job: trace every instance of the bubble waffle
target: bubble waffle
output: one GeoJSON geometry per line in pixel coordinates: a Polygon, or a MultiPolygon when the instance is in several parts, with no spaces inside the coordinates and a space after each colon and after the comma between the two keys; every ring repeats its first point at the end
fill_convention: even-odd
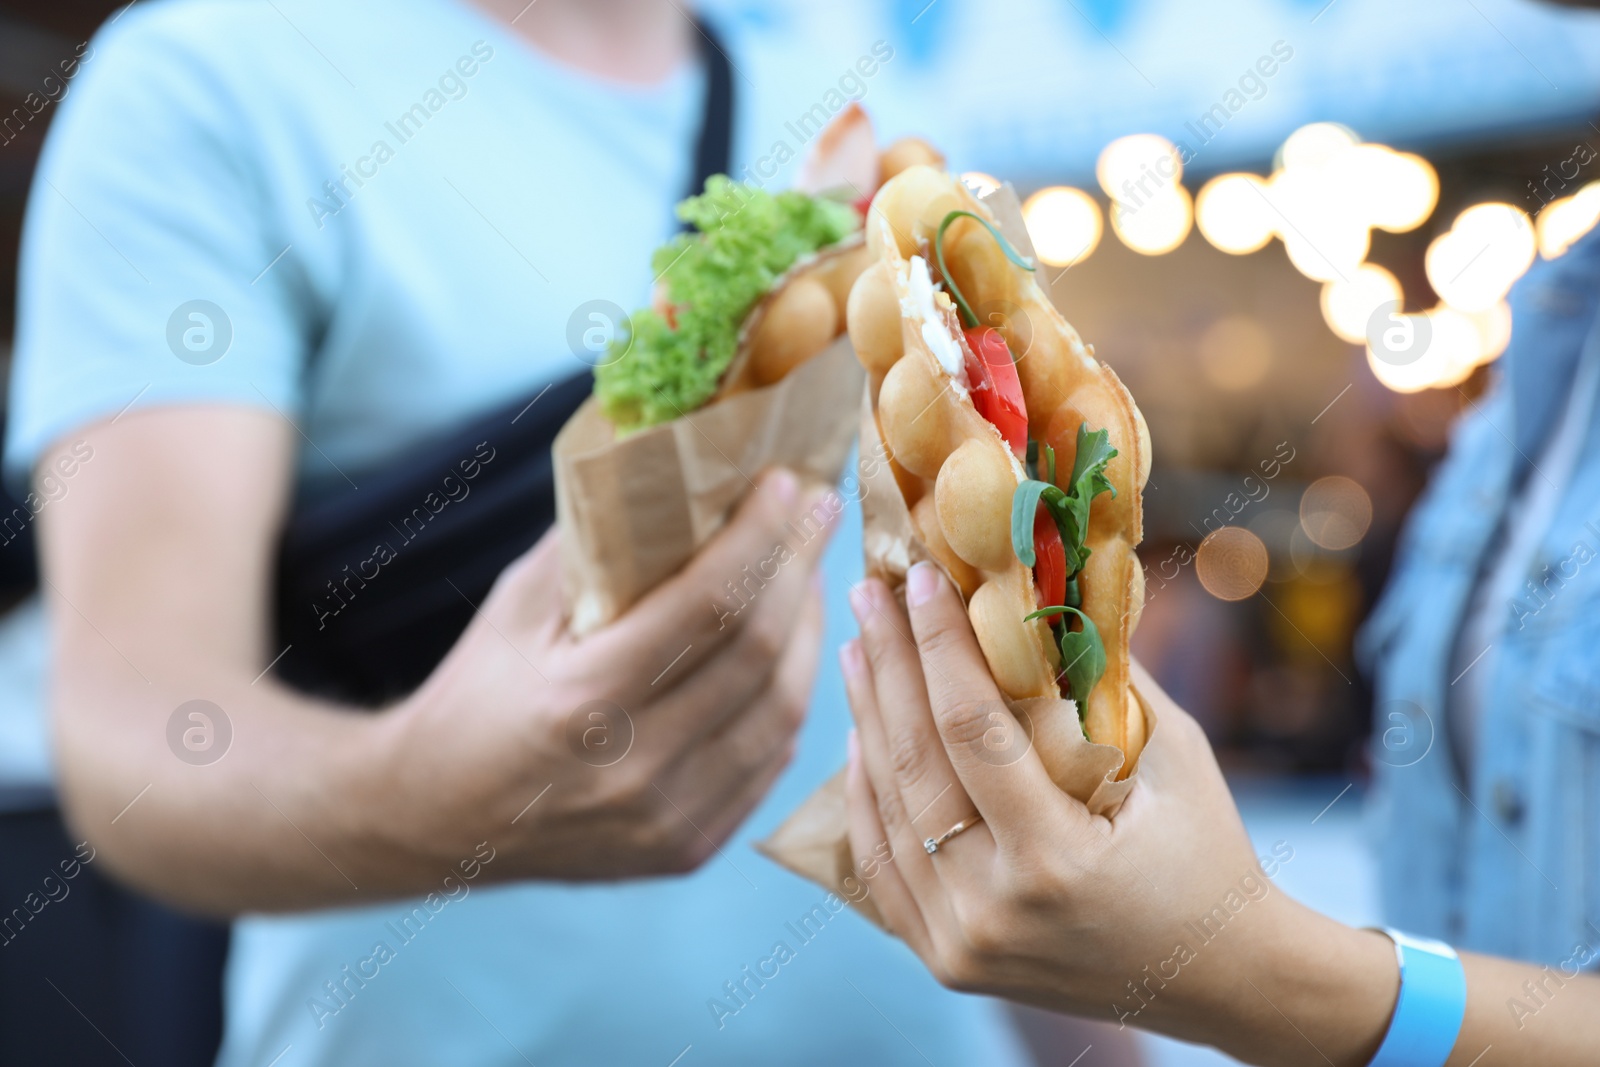
{"type": "Polygon", "coordinates": [[[1019,558],[1013,516],[1018,487],[1035,476],[1070,492],[1079,445],[1101,430],[1116,454],[1103,466],[1104,492],[1092,493],[1081,543],[1088,552],[1070,578],[1060,617],[1081,617],[1079,632],[1097,631],[1104,653],[1104,672],[1078,696],[1085,735],[1093,742],[1117,746],[1127,756],[1120,775],[1129,774],[1145,741],[1146,718],[1129,682],[1129,643],[1143,599],[1143,571],[1133,549],[1142,537],[1141,492],[1150,472],[1149,430],[1126,389],[1054,308],[1030,270],[1015,263],[994,230],[996,216],[953,176],[926,165],[908,167],[883,185],[872,201],[864,232],[871,261],[850,290],[845,319],[854,350],[869,374],[872,405],[889,460],[923,546],[961,588],[977,638],[999,689],[1011,700],[1059,696],[1076,662],[1064,662],[1058,628],[1075,625],[1031,616],[1041,604],[1045,576],[1019,558]],[[993,385],[971,377],[984,358],[964,334],[965,325],[991,326],[1005,339],[1026,411],[1026,435],[1038,451],[1018,454],[1020,428],[994,414],[993,385]],[[1054,471],[1041,458],[1054,450],[1054,471]]]}

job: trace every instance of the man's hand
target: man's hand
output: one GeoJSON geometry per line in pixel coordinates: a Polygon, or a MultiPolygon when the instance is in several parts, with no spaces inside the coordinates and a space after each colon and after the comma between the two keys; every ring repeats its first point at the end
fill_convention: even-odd
{"type": "Polygon", "coordinates": [[[812,680],[821,630],[820,603],[812,579],[838,507],[785,474],[771,473],[691,564],[607,628],[576,641],[564,633],[554,535],[509,567],[451,653],[415,695],[383,713],[362,713],[286,690],[266,670],[284,650],[270,644],[271,576],[298,435],[281,420],[248,408],[196,406],[139,411],[87,428],[42,457],[41,470],[75,447],[92,449],[68,490],[40,514],[43,574],[54,645],[54,725],[64,807],[76,827],[120,875],[177,904],[217,913],[354,904],[437,888],[443,876],[488,853],[487,877],[608,878],[686,871],[709,856],[755,805],[789,758],[812,680]],[[229,740],[214,756],[196,760],[171,738],[184,732],[183,707],[197,699],[225,722],[229,740]]]}
{"type": "Polygon", "coordinates": [[[707,859],[756,805],[791,757],[814,677],[822,626],[821,596],[812,578],[837,508],[781,470],[764,477],[735,516],[688,566],[613,624],[580,640],[563,631],[554,533],[504,573],[467,632],[427,684],[393,715],[393,784],[443,862],[486,834],[505,841],[506,871],[543,878],[608,878],[687,871],[707,859]]]}

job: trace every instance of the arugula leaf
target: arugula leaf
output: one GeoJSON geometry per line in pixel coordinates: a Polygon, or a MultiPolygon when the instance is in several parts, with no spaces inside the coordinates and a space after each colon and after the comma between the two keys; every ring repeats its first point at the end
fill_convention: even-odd
{"type": "Polygon", "coordinates": [[[1031,568],[1038,561],[1032,531],[1037,508],[1044,506],[1055,521],[1062,538],[1068,576],[1066,599],[1070,604],[1047,606],[1026,616],[1025,620],[1073,614],[1081,621],[1081,628],[1073,631],[1065,618],[1051,625],[1059,643],[1070,692],[1082,716],[1089,694],[1105,672],[1106,656],[1102,638],[1091,620],[1079,608],[1081,597],[1077,578],[1092,551],[1085,543],[1092,501],[1102,492],[1117,492],[1105,473],[1108,462],[1118,454],[1104,429],[1091,433],[1085,423],[1081,423],[1071,477],[1065,489],[1053,484],[1056,471],[1054,451],[1046,444],[1031,450],[1035,474],[1042,458],[1049,481],[1028,478],[1014,492],[1011,525],[1013,547],[1018,559],[1031,568]]]}
{"type": "Polygon", "coordinates": [[[994,239],[1008,259],[1019,268],[1032,272],[1037,268],[1027,257],[1022,257],[993,224],[975,213],[964,210],[953,210],[944,217],[935,235],[934,243],[935,257],[943,280],[958,308],[964,327],[971,328],[979,325],[977,317],[950,275],[944,262],[943,239],[946,230],[957,218],[964,217],[971,218],[980,223],[994,239]]]}
{"type": "Polygon", "coordinates": [[[1079,609],[1066,606],[1046,607],[1028,615],[1025,621],[1047,616],[1069,614],[1078,618],[1082,628],[1074,632],[1063,618],[1058,636],[1064,671],[1067,677],[1069,691],[1077,704],[1080,718],[1084,715],[1088,697],[1105,672],[1106,659],[1103,641],[1096,626],[1088,616],[1079,609]]]}
{"type": "Polygon", "coordinates": [[[1013,495],[1011,527],[1013,549],[1019,560],[1029,567],[1035,566],[1037,559],[1033,536],[1034,518],[1042,498],[1046,498],[1046,505],[1054,514],[1056,509],[1051,503],[1065,501],[1066,495],[1060,488],[1050,483],[1034,479],[1028,479],[1019,484],[1013,495]]]}
{"type": "Polygon", "coordinates": [[[1110,460],[1118,455],[1118,450],[1109,445],[1109,430],[1103,429],[1089,433],[1086,422],[1080,425],[1071,481],[1076,484],[1087,475],[1096,477],[1098,487],[1094,493],[1109,489],[1115,497],[1115,488],[1105,476],[1104,471],[1110,460]]]}
{"type": "MultiPolygon", "coordinates": [[[[1109,445],[1107,430],[1103,429],[1090,433],[1086,423],[1082,423],[1078,432],[1076,453],[1071,477],[1066,490],[1067,504],[1071,514],[1071,545],[1077,547],[1081,560],[1087,560],[1089,552],[1083,543],[1086,537],[1092,500],[1102,492],[1110,491],[1115,497],[1115,488],[1105,474],[1106,464],[1119,453],[1109,445]]],[[[1062,532],[1064,541],[1068,538],[1069,528],[1064,523],[1062,532]]],[[[1072,547],[1067,554],[1072,557],[1072,547]]]]}

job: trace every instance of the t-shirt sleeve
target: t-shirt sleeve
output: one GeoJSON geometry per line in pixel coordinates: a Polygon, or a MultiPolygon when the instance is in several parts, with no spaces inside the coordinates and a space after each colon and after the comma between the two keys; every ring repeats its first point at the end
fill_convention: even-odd
{"type": "Polygon", "coordinates": [[[128,14],[96,37],[62,99],[31,190],[21,252],[17,338],[10,393],[4,469],[10,485],[23,484],[42,450],[83,426],[143,406],[217,402],[271,408],[293,418],[301,406],[301,380],[313,319],[307,287],[288,242],[277,235],[264,186],[269,169],[257,161],[250,104],[199,44],[186,39],[182,23],[156,8],[128,14]]]}

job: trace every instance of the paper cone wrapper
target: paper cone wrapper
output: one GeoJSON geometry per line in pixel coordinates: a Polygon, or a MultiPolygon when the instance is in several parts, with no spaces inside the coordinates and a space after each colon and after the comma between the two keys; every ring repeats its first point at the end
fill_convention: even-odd
{"type": "Polygon", "coordinates": [[[865,377],[845,334],[773,385],[738,393],[674,420],[620,438],[591,397],[560,431],[553,445],[558,526],[560,530],[564,594],[570,629],[581,636],[615,619],[649,591],[682,568],[727,519],[765,468],[783,465],[808,480],[837,483],[855,436],[855,404],[865,377]]]}
{"type": "MultiPolygon", "coordinates": [[[[1137,778],[1137,771],[1118,781],[1125,755],[1117,747],[1092,743],[1083,736],[1076,705],[1069,699],[1036,698],[1005,702],[1057,787],[1085,804],[1091,813],[1110,817],[1120,808],[1137,778]]],[[[756,844],[758,850],[783,866],[855,902],[858,911],[879,926],[885,925],[870,895],[871,881],[855,868],[848,835],[842,770],[811,795],[770,837],[756,844]]],[[[918,561],[935,562],[915,533],[912,517],[888,463],[868,389],[863,389],[860,420],[860,472],[866,574],[884,580],[904,606],[905,573],[918,561]]],[[[1000,744],[983,758],[1007,762],[1026,757],[1029,747],[1002,733],[995,738],[1000,744]]],[[[1155,728],[1155,715],[1144,698],[1135,691],[1150,736],[1155,728]]]]}

